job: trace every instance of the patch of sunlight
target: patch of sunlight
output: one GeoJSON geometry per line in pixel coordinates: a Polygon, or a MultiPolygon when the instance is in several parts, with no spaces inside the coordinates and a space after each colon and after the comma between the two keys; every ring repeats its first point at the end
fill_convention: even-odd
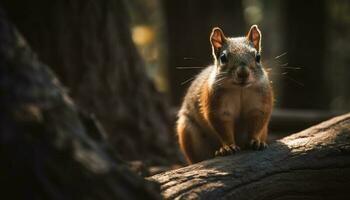
{"type": "Polygon", "coordinates": [[[132,38],[135,44],[140,45],[140,46],[147,45],[153,42],[154,42],[155,35],[154,32],[153,28],[151,26],[143,25],[137,25],[132,28],[132,38]]]}

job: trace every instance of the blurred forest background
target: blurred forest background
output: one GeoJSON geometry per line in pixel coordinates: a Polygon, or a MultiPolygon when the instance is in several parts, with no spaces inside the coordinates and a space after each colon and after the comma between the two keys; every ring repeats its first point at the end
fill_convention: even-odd
{"type": "Polygon", "coordinates": [[[252,24],[257,24],[261,27],[263,34],[263,55],[265,67],[271,69],[271,78],[274,82],[277,108],[334,111],[345,111],[350,109],[350,91],[347,87],[350,80],[350,75],[347,65],[349,57],[349,30],[350,26],[349,2],[342,0],[328,1],[324,0],[303,2],[299,1],[250,0],[234,1],[225,0],[218,2],[209,0],[203,1],[188,0],[180,1],[137,1],[127,2],[132,18],[132,25],[133,39],[147,63],[148,71],[160,91],[164,91],[170,95],[172,104],[176,106],[180,104],[184,91],[191,81],[185,82],[204,67],[210,64],[212,60],[208,39],[211,29],[216,26],[222,27],[226,34],[230,36],[239,36],[244,35],[252,24]]]}
{"type": "Polygon", "coordinates": [[[194,77],[203,68],[212,63],[212,59],[209,35],[213,27],[220,26],[228,36],[244,36],[252,24],[258,24],[263,34],[262,44],[263,48],[262,59],[265,67],[269,69],[276,96],[276,106],[270,128],[272,130],[271,139],[278,138],[309,126],[337,114],[350,111],[350,2],[346,0],[312,0],[306,1],[284,0],[176,0],[131,0],[79,0],[75,1],[59,0],[50,1],[40,0],[29,1],[9,0],[1,0],[0,5],[9,19],[23,36],[41,61],[50,67],[64,86],[65,90],[83,113],[99,121],[106,135],[107,141],[122,158],[129,161],[141,160],[148,165],[168,165],[184,161],[178,151],[174,127],[176,112],[186,91],[194,77]]]}
{"type": "Polygon", "coordinates": [[[147,1],[140,0],[127,3],[132,19],[132,27],[133,39],[146,63],[147,71],[159,90],[167,95],[175,109],[179,106],[186,90],[195,76],[204,67],[212,63],[211,48],[208,40],[212,27],[220,26],[228,36],[243,36],[252,24],[258,24],[263,33],[263,53],[262,58],[264,66],[268,69],[273,84],[276,97],[275,109],[270,127],[272,131],[271,139],[280,137],[302,129],[337,114],[343,113],[350,110],[350,91],[348,87],[350,83],[350,73],[348,65],[350,50],[348,45],[350,41],[350,3],[344,0],[298,1],[287,0],[283,1],[267,0],[242,0],[232,1],[226,0],[218,2],[213,0],[199,1],[194,0],[174,1],[147,1]]]}

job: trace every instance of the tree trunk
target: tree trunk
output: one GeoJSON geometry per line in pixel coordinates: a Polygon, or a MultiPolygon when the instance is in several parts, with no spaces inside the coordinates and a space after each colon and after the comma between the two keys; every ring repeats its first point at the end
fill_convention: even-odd
{"type": "Polygon", "coordinates": [[[6,19],[0,8],[0,149],[0,171],[1,199],[90,199],[160,199],[159,190],[156,184],[147,182],[129,170],[123,162],[113,154],[110,148],[106,146],[98,124],[91,118],[78,113],[78,109],[70,99],[56,77],[49,68],[38,60],[36,55],[31,51],[26,42],[6,19]]]}
{"type": "Polygon", "coordinates": [[[237,155],[218,158],[198,163],[187,167],[153,176],[149,178],[160,183],[163,196],[166,199],[234,199],[238,200],[245,199],[338,199],[348,199],[350,193],[349,189],[350,183],[350,113],[322,123],[273,143],[269,148],[263,151],[250,151],[238,153],[237,155]]]}
{"type": "Polygon", "coordinates": [[[43,61],[51,66],[65,85],[69,88],[70,94],[80,108],[90,113],[95,114],[105,128],[108,134],[109,140],[118,151],[124,159],[131,160],[139,159],[158,164],[164,164],[171,160],[177,160],[174,154],[175,144],[172,134],[172,129],[164,98],[156,91],[154,86],[146,75],[143,63],[131,39],[128,15],[121,0],[83,0],[71,1],[57,0],[53,1],[37,0],[28,2],[22,1],[4,0],[5,7],[14,23],[28,40],[43,61]]]}

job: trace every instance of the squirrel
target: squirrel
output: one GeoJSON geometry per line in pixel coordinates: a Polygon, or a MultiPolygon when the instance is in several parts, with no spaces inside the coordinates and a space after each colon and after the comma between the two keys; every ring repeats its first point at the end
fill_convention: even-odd
{"type": "Polygon", "coordinates": [[[217,156],[224,156],[232,154],[246,147],[256,150],[261,150],[267,148],[267,142],[268,126],[273,106],[273,93],[271,83],[266,72],[261,63],[261,43],[262,35],[257,25],[253,25],[245,37],[239,37],[227,38],[221,29],[217,27],[213,28],[210,38],[214,60],[214,64],[205,68],[194,80],[188,90],[184,98],[183,103],[178,113],[178,118],[176,128],[180,147],[189,164],[195,163],[201,161],[217,156]]]}

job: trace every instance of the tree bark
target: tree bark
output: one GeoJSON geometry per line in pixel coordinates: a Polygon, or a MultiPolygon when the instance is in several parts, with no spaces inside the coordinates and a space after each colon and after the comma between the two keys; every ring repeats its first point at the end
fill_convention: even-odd
{"type": "Polygon", "coordinates": [[[128,14],[122,0],[78,0],[74,1],[56,0],[52,1],[36,0],[30,2],[9,0],[4,0],[3,3],[13,22],[27,39],[33,48],[44,62],[51,66],[65,86],[69,87],[69,92],[76,104],[86,112],[95,114],[105,128],[108,135],[108,140],[125,160],[141,160],[156,164],[166,164],[170,161],[177,160],[175,143],[173,137],[170,119],[165,98],[157,92],[151,80],[147,77],[143,62],[139,55],[131,39],[128,14]]]}
{"type": "Polygon", "coordinates": [[[131,171],[127,167],[106,144],[103,135],[103,131],[95,120],[83,114],[79,114],[79,110],[68,96],[65,90],[51,70],[44,64],[40,62],[16,29],[7,21],[0,8],[0,156],[0,171],[1,199],[54,199],[58,200],[77,199],[160,199],[159,189],[156,184],[146,181],[131,171]]]}
{"type": "Polygon", "coordinates": [[[163,197],[168,199],[261,199],[347,199],[350,194],[350,114],[346,114],[332,119],[298,133],[292,135],[273,143],[269,148],[263,151],[245,151],[232,156],[223,157],[205,161],[176,170],[170,171],[150,177],[149,179],[154,180],[160,183],[163,197]]]}

